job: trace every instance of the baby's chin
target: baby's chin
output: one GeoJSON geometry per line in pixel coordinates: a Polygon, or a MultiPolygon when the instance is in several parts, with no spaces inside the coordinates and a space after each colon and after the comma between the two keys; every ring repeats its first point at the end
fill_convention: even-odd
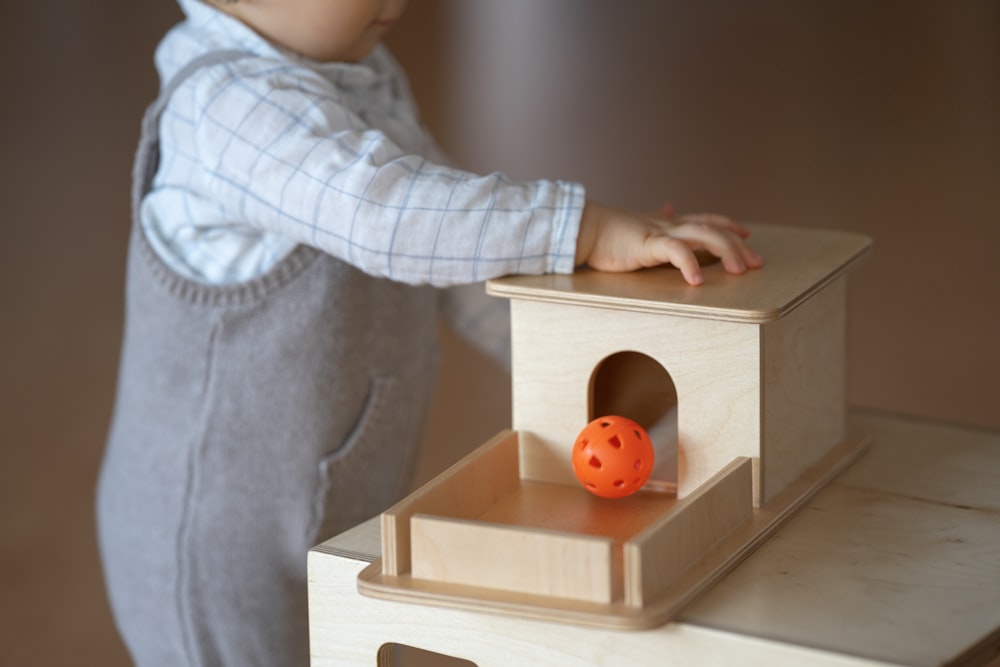
{"type": "Polygon", "coordinates": [[[384,31],[372,29],[364,35],[349,46],[335,47],[324,49],[315,45],[300,45],[300,49],[292,45],[285,45],[291,51],[314,62],[327,63],[359,63],[371,56],[379,42],[379,38],[384,31]]]}
{"type": "Polygon", "coordinates": [[[379,42],[381,37],[385,30],[372,27],[357,42],[344,52],[339,54],[331,54],[331,57],[324,59],[330,62],[347,62],[358,63],[362,62],[371,56],[379,42]]]}

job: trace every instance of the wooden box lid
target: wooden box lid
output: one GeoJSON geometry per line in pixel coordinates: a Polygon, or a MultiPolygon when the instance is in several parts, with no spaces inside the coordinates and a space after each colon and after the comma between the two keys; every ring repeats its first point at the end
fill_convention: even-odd
{"type": "Polygon", "coordinates": [[[663,267],[628,273],[605,273],[586,269],[567,275],[558,274],[511,276],[489,281],[487,291],[494,296],[710,319],[761,324],[781,318],[831,282],[856,267],[869,253],[872,243],[869,237],[857,233],[757,224],[752,224],[752,246],[765,258],[765,267],[739,276],[728,275],[719,263],[704,268],[705,282],[697,287],[686,285],[679,271],[671,267],[663,267]]]}

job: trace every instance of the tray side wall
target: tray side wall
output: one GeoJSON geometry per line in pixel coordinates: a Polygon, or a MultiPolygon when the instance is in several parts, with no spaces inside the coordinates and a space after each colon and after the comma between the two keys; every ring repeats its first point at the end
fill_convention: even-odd
{"type": "Polygon", "coordinates": [[[686,498],[655,524],[623,546],[623,565],[625,605],[639,609],[661,595],[718,543],[740,526],[751,520],[753,512],[752,491],[752,461],[745,457],[738,457],[701,487],[697,492],[686,498]]]}
{"type": "Polygon", "coordinates": [[[382,569],[384,574],[394,576],[409,573],[411,566],[410,518],[417,513],[460,518],[472,518],[490,508],[501,498],[519,485],[518,458],[518,433],[506,429],[446,470],[419,489],[383,513],[381,517],[382,549],[382,569]]]}
{"type": "Polygon", "coordinates": [[[421,515],[416,515],[411,519],[412,573],[413,579],[497,589],[505,591],[607,604],[614,602],[620,573],[616,573],[612,539],[511,526],[496,525],[421,515]]]}

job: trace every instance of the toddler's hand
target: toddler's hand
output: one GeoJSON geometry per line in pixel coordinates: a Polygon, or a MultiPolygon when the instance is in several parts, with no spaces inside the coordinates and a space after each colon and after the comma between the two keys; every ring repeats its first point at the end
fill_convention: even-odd
{"type": "MultiPolygon", "coordinates": [[[[737,274],[762,266],[764,260],[745,242],[750,233],[747,228],[723,216],[711,214],[684,215],[668,219],[659,215],[635,213],[588,201],[583,212],[577,246],[576,264],[586,264],[598,271],[623,272],[670,263],[678,268],[687,282],[692,285],[700,285],[704,280],[694,251],[704,250],[720,258],[727,272],[737,274]]],[[[666,206],[660,211],[666,213],[672,212],[672,207],[666,206]]]]}

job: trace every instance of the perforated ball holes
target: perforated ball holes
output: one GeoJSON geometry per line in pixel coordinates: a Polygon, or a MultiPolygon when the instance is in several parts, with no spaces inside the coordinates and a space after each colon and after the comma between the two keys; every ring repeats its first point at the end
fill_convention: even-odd
{"type": "Polygon", "coordinates": [[[646,483],[653,469],[654,459],[653,446],[645,429],[633,420],[613,415],[601,417],[592,421],[582,430],[574,444],[572,458],[574,473],[585,489],[598,496],[606,498],[622,498],[635,493],[646,483]]]}

